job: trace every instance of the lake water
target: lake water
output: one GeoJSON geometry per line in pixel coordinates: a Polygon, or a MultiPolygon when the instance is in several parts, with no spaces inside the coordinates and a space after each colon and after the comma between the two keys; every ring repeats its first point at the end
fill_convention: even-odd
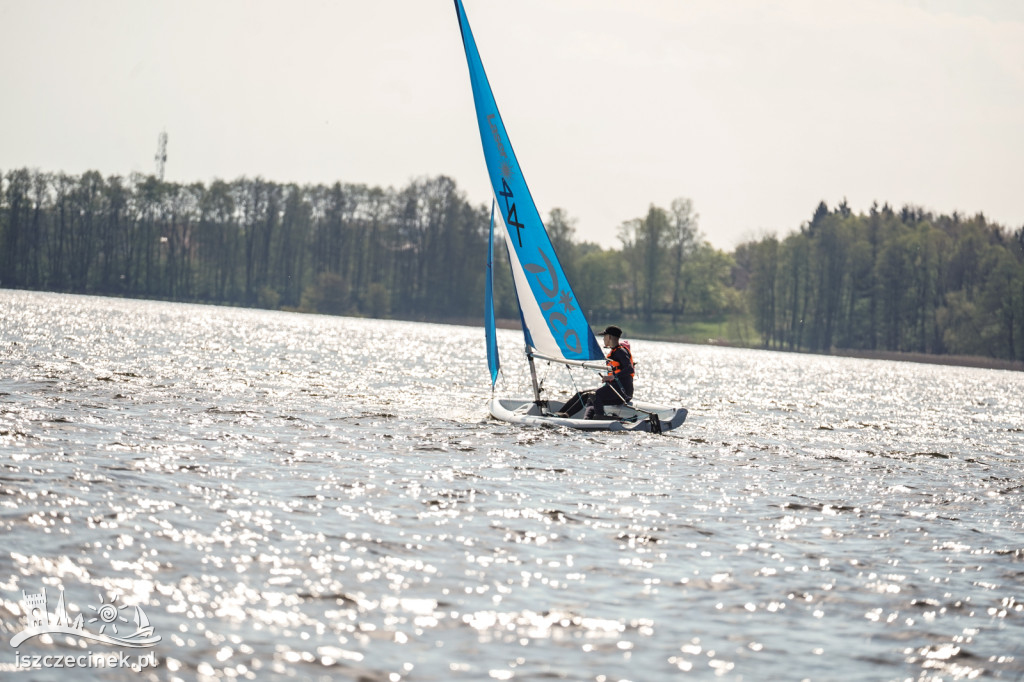
{"type": "MultiPolygon", "coordinates": [[[[27,655],[118,651],[113,647],[62,634],[42,634],[13,647],[8,642],[29,626],[24,595],[45,591],[51,613],[63,588],[68,614],[96,632],[103,603],[122,605],[121,634],[134,631],[134,606],[142,606],[160,640],[152,649],[155,669],[33,670],[31,679],[105,679],[664,680],[681,675],[732,680],[935,680],[1024,678],[1024,373],[634,341],[638,396],[689,407],[687,424],[669,435],[590,433],[511,426],[487,417],[488,386],[482,329],[0,290],[0,672],[24,669],[27,655]]],[[[519,332],[498,333],[506,373],[500,391],[526,393],[519,332]]],[[[595,383],[595,375],[540,365],[551,394],[595,383]]]]}

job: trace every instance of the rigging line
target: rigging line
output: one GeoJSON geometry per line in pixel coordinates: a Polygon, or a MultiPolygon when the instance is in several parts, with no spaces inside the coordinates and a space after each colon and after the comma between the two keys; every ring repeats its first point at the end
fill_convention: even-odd
{"type": "Polygon", "coordinates": [[[569,365],[565,365],[565,368],[570,377],[570,381],[576,394],[580,393],[575,381],[575,378],[571,370],[569,365]]]}

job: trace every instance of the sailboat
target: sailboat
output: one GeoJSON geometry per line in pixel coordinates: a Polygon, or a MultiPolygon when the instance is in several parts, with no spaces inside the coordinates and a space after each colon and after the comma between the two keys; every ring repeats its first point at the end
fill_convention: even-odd
{"type": "Polygon", "coordinates": [[[148,618],[140,606],[137,605],[135,614],[136,632],[131,636],[134,638],[143,638],[153,636],[154,628],[151,624],[148,618]]]}
{"type": "Polygon", "coordinates": [[[604,355],[562,268],[529,190],[500,116],[461,0],[454,0],[468,65],[478,124],[488,173],[493,193],[485,297],[485,330],[488,363],[492,386],[491,415],[503,421],[520,424],[560,426],[588,430],[664,432],[679,427],[687,417],[687,409],[633,401],[623,405],[606,407],[607,419],[582,419],[582,409],[567,415],[561,412],[569,401],[542,400],[535,359],[598,370],[607,370],[604,355]],[[511,268],[533,388],[533,398],[501,398],[493,396],[500,365],[497,346],[493,297],[493,255],[495,230],[503,235],[511,268]]]}

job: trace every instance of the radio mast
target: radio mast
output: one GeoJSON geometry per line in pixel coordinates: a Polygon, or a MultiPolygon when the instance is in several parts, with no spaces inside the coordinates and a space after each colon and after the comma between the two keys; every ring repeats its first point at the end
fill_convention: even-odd
{"type": "Polygon", "coordinates": [[[167,159],[167,146],[168,136],[165,130],[159,134],[158,140],[158,148],[157,153],[155,156],[157,176],[161,182],[164,178],[165,166],[167,159]]]}

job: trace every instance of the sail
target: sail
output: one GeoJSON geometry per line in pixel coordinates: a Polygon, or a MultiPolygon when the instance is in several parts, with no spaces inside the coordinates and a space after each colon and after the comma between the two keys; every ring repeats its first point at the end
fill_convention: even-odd
{"type": "Polygon", "coordinates": [[[153,629],[148,618],[140,606],[136,606],[135,620],[137,627],[137,631],[142,631],[148,629],[146,628],[153,629]]]}
{"type": "Polygon", "coordinates": [[[493,388],[496,381],[500,363],[496,339],[496,329],[493,299],[493,264],[494,242],[494,224],[495,204],[492,202],[488,249],[485,295],[485,329],[487,360],[493,388]]]}
{"type": "MultiPolygon", "coordinates": [[[[135,614],[136,630],[133,634],[121,640],[126,644],[130,641],[143,641],[147,640],[153,636],[155,629],[150,623],[148,618],[140,606],[137,605],[135,614]]],[[[156,640],[161,639],[158,636],[156,640]]]]}
{"type": "Polygon", "coordinates": [[[461,0],[454,0],[466,54],[484,155],[500,221],[503,225],[527,344],[551,359],[582,360],[601,360],[603,354],[559,262],[526,183],[508,137],[488,82],[461,0]]]}

